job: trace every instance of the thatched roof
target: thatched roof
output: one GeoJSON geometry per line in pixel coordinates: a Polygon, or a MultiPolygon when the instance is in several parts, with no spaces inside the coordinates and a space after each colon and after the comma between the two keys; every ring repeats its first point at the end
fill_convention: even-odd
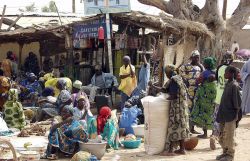
{"type": "Polygon", "coordinates": [[[206,35],[212,37],[214,36],[212,32],[209,31],[207,27],[203,24],[197,22],[185,20],[176,19],[168,16],[166,15],[162,15],[158,16],[146,14],[142,12],[133,11],[129,13],[124,13],[112,14],[112,20],[116,23],[126,23],[130,22],[132,24],[136,24],[136,25],[141,27],[154,29],[154,30],[162,32],[168,32],[177,34],[181,34],[185,31],[191,34],[198,35],[206,35]]]}
{"type": "Polygon", "coordinates": [[[0,43],[9,42],[16,42],[27,43],[44,40],[64,40],[64,36],[65,37],[62,31],[62,27],[51,27],[53,28],[39,29],[32,28],[18,29],[6,32],[0,32],[0,43]]]}

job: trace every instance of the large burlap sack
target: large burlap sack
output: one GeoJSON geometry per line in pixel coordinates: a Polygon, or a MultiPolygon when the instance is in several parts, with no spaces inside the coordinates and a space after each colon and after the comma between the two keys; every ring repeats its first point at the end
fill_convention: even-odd
{"type": "Polygon", "coordinates": [[[149,96],[142,99],[142,103],[144,108],[145,122],[145,135],[144,137],[145,145],[144,145],[146,153],[150,155],[155,155],[160,153],[164,150],[165,146],[165,142],[167,133],[167,129],[169,118],[169,109],[170,103],[167,99],[166,101],[166,97],[167,96],[161,95],[157,97],[155,97],[149,96]]]}

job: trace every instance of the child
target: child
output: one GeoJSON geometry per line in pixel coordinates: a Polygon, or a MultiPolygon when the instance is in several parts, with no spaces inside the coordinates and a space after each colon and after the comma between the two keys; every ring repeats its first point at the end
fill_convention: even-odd
{"type": "Polygon", "coordinates": [[[221,124],[220,125],[220,129],[219,142],[223,150],[223,154],[217,156],[216,160],[225,161],[231,161],[234,159],[235,147],[234,137],[236,128],[241,117],[242,112],[240,111],[241,109],[241,98],[239,86],[236,80],[237,76],[237,72],[238,73],[236,68],[229,65],[226,69],[224,77],[228,80],[227,85],[226,83],[225,87],[221,100],[220,106],[217,114],[216,121],[221,124]]]}

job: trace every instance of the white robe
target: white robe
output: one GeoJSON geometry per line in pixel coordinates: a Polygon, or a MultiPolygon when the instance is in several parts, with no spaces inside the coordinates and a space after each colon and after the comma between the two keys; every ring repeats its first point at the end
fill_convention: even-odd
{"type": "Polygon", "coordinates": [[[242,101],[242,110],[244,114],[250,113],[250,60],[248,60],[244,65],[241,70],[241,78],[243,82],[242,101]]]}

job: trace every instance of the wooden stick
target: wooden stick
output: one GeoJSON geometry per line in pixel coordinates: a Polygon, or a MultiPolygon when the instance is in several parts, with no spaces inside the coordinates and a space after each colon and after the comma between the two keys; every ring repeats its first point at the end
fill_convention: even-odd
{"type": "Polygon", "coordinates": [[[5,13],[6,9],[6,5],[4,5],[4,6],[1,17],[0,22],[0,31],[1,29],[3,20],[5,13]]]}
{"type": "Polygon", "coordinates": [[[54,1],[54,5],[56,9],[58,16],[62,27],[62,21],[57,7],[55,2],[54,1]]]}
{"type": "Polygon", "coordinates": [[[23,13],[21,13],[15,20],[9,27],[7,30],[7,31],[11,31],[10,30],[16,23],[23,15],[23,13]]]}

